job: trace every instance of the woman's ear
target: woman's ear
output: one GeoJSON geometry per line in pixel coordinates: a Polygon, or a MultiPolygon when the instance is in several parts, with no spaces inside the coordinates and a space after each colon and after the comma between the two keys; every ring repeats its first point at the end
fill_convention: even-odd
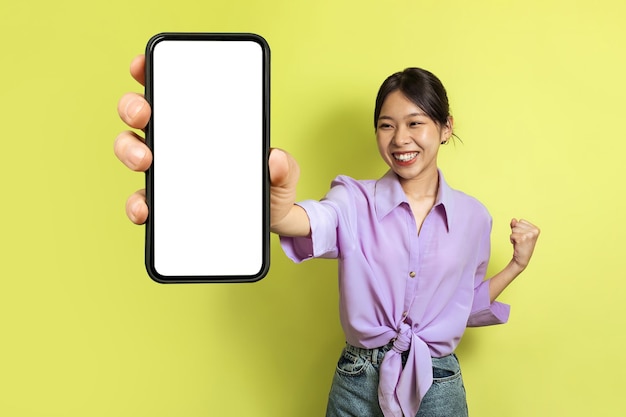
{"type": "Polygon", "coordinates": [[[449,140],[453,133],[453,118],[452,116],[448,116],[446,124],[442,127],[441,136],[441,144],[447,144],[449,140]]]}

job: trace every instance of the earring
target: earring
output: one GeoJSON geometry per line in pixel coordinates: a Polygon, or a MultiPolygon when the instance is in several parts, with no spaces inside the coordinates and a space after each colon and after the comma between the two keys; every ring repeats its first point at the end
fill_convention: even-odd
{"type": "Polygon", "coordinates": [[[441,142],[441,145],[446,145],[448,142],[448,140],[445,140],[441,142]]]}

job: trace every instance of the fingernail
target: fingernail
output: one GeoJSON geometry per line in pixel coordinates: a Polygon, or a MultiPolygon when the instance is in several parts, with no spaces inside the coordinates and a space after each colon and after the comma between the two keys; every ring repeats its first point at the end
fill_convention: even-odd
{"type": "Polygon", "coordinates": [[[129,162],[134,165],[133,166],[137,167],[143,160],[145,158],[146,152],[145,150],[139,147],[134,147],[136,148],[131,148],[129,154],[128,153],[129,162]]]}
{"type": "Polygon", "coordinates": [[[141,110],[144,107],[145,103],[143,100],[134,99],[136,100],[131,100],[127,105],[126,109],[126,113],[127,117],[132,118],[134,118],[141,110]]]}

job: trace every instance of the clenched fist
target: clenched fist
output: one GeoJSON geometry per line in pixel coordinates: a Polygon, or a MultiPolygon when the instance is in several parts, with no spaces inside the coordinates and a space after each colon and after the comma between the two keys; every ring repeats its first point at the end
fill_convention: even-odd
{"type": "Polygon", "coordinates": [[[510,224],[511,230],[510,240],[513,245],[514,251],[513,256],[513,260],[520,268],[525,269],[527,266],[533,253],[540,231],[538,227],[527,221],[522,219],[512,219],[510,224]]]}

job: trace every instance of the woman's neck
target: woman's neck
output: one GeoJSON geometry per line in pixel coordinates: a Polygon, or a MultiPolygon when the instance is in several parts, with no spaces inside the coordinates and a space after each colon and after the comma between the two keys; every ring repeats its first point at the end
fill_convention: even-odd
{"type": "Polygon", "coordinates": [[[404,179],[400,177],[400,183],[405,193],[410,200],[420,200],[426,198],[436,197],[438,192],[439,184],[439,177],[438,170],[435,169],[421,176],[410,179],[404,179]]]}

